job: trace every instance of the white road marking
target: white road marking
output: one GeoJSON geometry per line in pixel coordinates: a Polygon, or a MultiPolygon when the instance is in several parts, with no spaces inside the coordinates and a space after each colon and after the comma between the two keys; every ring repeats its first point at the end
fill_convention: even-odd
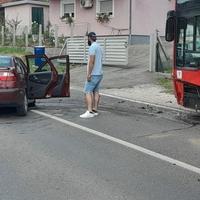
{"type": "MultiPolygon", "coordinates": [[[[105,93],[99,93],[103,96],[109,97],[117,99],[131,102],[145,105],[156,107],[158,108],[170,110],[178,112],[185,112],[189,113],[194,112],[194,110],[185,108],[175,108],[170,106],[166,106],[159,104],[152,103],[144,101],[132,99],[127,98],[118,96],[117,95],[113,95],[105,93]]],[[[80,91],[84,91],[80,89],[81,88],[75,87],[71,87],[72,90],[80,91]]]]}
{"type": "Polygon", "coordinates": [[[89,133],[100,137],[127,147],[143,153],[156,158],[167,162],[171,164],[176,165],[187,170],[200,174],[200,168],[196,167],[186,163],[180,161],[169,157],[155,152],[142,147],[128,142],[122,140],[103,133],[86,127],[80,125],[69,121],[43,112],[35,110],[32,110],[32,112],[57,121],[63,123],[67,125],[81,130],[89,133]]]}
{"type": "Polygon", "coordinates": [[[176,111],[180,112],[180,111],[184,112],[183,111],[185,112],[185,110],[180,109],[168,106],[166,106],[158,104],[148,102],[144,101],[136,100],[122,97],[114,95],[107,94],[103,93],[100,93],[104,96],[105,96],[118,99],[131,102],[135,103],[142,104],[146,105],[160,108],[164,109],[173,110],[171,111],[176,111]]]}

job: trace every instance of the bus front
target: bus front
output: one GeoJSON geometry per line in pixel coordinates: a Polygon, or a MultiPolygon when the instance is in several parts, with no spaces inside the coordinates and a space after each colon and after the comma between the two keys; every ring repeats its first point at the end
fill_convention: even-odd
{"type": "Polygon", "coordinates": [[[174,86],[175,94],[177,99],[177,103],[185,107],[192,108],[198,110],[200,109],[200,0],[176,0],[176,7],[175,11],[169,11],[166,26],[166,37],[165,35],[167,41],[174,41],[174,65],[172,75],[174,86]]]}

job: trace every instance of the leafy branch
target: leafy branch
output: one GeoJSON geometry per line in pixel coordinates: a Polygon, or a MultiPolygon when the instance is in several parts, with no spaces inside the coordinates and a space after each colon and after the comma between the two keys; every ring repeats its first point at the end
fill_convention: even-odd
{"type": "Polygon", "coordinates": [[[7,18],[6,23],[6,24],[12,28],[13,29],[14,28],[16,32],[18,26],[22,21],[23,20],[18,20],[18,17],[15,18],[17,19],[13,19],[9,20],[7,18]]]}
{"type": "Polygon", "coordinates": [[[74,18],[72,16],[71,17],[69,13],[65,13],[64,16],[61,17],[62,20],[65,20],[66,23],[70,25],[74,22],[74,18]]]}
{"type": "Polygon", "coordinates": [[[110,20],[111,13],[97,13],[97,18],[96,19],[98,23],[108,23],[110,20]]]}

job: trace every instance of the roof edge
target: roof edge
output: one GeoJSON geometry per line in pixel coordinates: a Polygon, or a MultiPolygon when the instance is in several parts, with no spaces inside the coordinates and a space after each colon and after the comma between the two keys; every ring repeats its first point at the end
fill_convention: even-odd
{"type": "Polygon", "coordinates": [[[14,2],[4,3],[0,6],[3,7],[5,8],[6,7],[11,7],[20,5],[29,4],[41,6],[49,6],[49,3],[41,1],[26,0],[21,0],[23,1],[14,2]]]}

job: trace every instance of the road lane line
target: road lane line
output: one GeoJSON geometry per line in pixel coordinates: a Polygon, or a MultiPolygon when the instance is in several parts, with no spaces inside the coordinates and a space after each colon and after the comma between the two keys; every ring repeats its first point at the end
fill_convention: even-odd
{"type": "Polygon", "coordinates": [[[122,97],[114,95],[104,93],[100,93],[104,96],[113,98],[117,99],[131,102],[135,103],[142,104],[155,107],[159,108],[164,109],[170,110],[178,112],[188,112],[190,111],[181,109],[168,106],[166,106],[158,104],[148,102],[144,101],[136,100],[122,97]]]}
{"type": "MultiPolygon", "coordinates": [[[[140,100],[132,99],[119,96],[115,95],[113,95],[105,93],[99,93],[103,96],[109,97],[117,99],[131,102],[145,105],[149,106],[158,107],[156,108],[171,110],[177,112],[185,112],[189,113],[194,112],[194,110],[185,108],[177,108],[169,106],[162,105],[160,104],[152,103],[140,100]]],[[[71,89],[77,91],[82,92],[82,90],[80,88],[76,87],[71,87],[71,89]]]]}
{"type": "Polygon", "coordinates": [[[32,112],[43,116],[57,121],[67,125],[81,130],[89,133],[100,137],[108,140],[119,144],[135,150],[141,152],[150,156],[167,162],[171,164],[176,165],[187,170],[200,174],[200,168],[196,167],[186,163],[180,161],[169,157],[155,152],[142,147],[128,142],[122,140],[111,136],[95,130],[91,129],[75,123],[69,121],[52,115],[39,111],[35,110],[31,110],[32,112]]]}

